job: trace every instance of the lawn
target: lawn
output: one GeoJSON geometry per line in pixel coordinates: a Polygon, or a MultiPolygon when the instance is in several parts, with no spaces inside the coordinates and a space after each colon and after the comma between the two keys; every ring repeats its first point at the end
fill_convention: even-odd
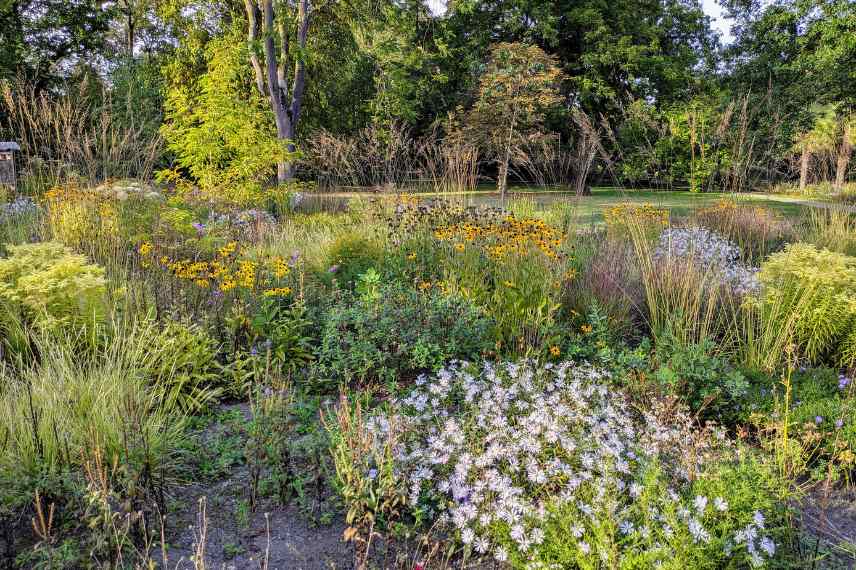
{"type": "MultiPolygon", "coordinates": [[[[744,203],[766,207],[785,216],[798,218],[811,206],[810,200],[781,194],[751,193],[730,194],[726,193],[693,193],[686,191],[636,190],[611,187],[594,187],[590,195],[577,196],[573,193],[556,190],[545,190],[541,188],[515,186],[510,188],[505,205],[517,203],[522,205],[528,203],[532,208],[540,210],[548,209],[555,204],[569,204],[580,224],[603,223],[603,211],[619,203],[647,204],[655,207],[668,209],[674,216],[684,216],[695,210],[712,205],[721,200],[734,200],[744,203]]],[[[448,193],[438,192],[417,192],[413,194],[425,199],[436,198],[450,199],[465,205],[482,206],[501,206],[502,201],[495,187],[483,185],[471,192],[448,193]]],[[[325,195],[353,198],[364,197],[368,193],[356,192],[330,192],[325,195]]]]}

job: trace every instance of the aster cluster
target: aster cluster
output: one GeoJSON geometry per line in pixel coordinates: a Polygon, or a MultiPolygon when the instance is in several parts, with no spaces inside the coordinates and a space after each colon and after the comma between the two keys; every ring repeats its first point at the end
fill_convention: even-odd
{"type": "Polygon", "coordinates": [[[668,228],[661,233],[658,244],[654,252],[654,258],[658,260],[669,258],[689,261],[701,268],[719,275],[723,283],[730,285],[733,291],[739,294],[755,293],[760,287],[757,277],[758,268],[749,267],[740,262],[741,248],[721,235],[702,227],[690,227],[688,228],[668,228]]]}
{"type": "Polygon", "coordinates": [[[233,212],[219,213],[211,213],[207,221],[203,224],[195,222],[194,227],[200,235],[209,233],[216,228],[228,228],[237,232],[238,236],[248,237],[257,232],[262,228],[275,225],[275,219],[271,214],[263,210],[252,209],[233,212]]]}
{"type": "Polygon", "coordinates": [[[706,548],[713,540],[730,546],[729,556],[745,556],[774,551],[759,533],[722,538],[719,523],[731,514],[724,497],[693,496],[689,491],[689,470],[702,469],[706,454],[701,452],[686,464],[689,430],[662,425],[653,415],[634,415],[620,397],[608,391],[605,371],[569,362],[539,366],[525,361],[478,367],[467,363],[453,363],[433,377],[420,376],[413,391],[394,405],[394,417],[379,414],[371,419],[368,428],[382,435],[392,424],[404,430],[396,449],[396,469],[402,485],[407,485],[409,505],[435,519],[475,553],[529,568],[543,567],[547,545],[557,540],[575,550],[574,556],[597,565],[632,555],[654,566],[669,560],[688,544],[706,548]]]}
{"type": "Polygon", "coordinates": [[[11,202],[4,204],[0,204],[0,219],[21,217],[36,214],[39,209],[38,205],[29,197],[20,196],[16,198],[11,202]]]}

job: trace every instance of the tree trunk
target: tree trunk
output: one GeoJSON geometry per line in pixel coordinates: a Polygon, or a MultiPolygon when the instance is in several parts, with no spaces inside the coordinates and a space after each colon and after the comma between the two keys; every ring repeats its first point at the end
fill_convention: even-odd
{"type": "Polygon", "coordinates": [[[841,144],[839,148],[836,167],[835,190],[840,191],[843,189],[846,179],[847,172],[853,148],[851,136],[851,126],[849,121],[846,121],[844,127],[841,144]]]}
{"type": "Polygon", "coordinates": [[[129,13],[127,17],[127,50],[129,58],[133,59],[134,55],[135,34],[135,30],[136,24],[133,15],[129,13]]]}
{"type": "MultiPolygon", "coordinates": [[[[244,0],[245,7],[248,18],[248,41],[252,44],[259,39],[261,29],[263,36],[264,67],[260,62],[253,45],[250,50],[250,61],[254,71],[257,87],[261,95],[269,100],[276,124],[277,139],[286,143],[288,151],[292,153],[296,150],[294,143],[297,125],[300,114],[305,84],[305,65],[303,57],[308,31],[310,11],[308,0],[298,0],[298,22],[297,41],[299,49],[295,65],[294,80],[289,99],[286,68],[289,50],[289,39],[285,25],[281,20],[274,31],[276,19],[272,0],[244,0]],[[278,35],[281,45],[277,53],[275,39],[278,35]]],[[[293,164],[284,159],[277,162],[277,181],[281,184],[293,178],[294,174],[293,164]]]]}
{"type": "Polygon", "coordinates": [[[800,192],[804,192],[807,183],[809,163],[810,161],[810,153],[807,148],[803,148],[801,158],[800,179],[799,186],[800,192]]]}
{"type": "Polygon", "coordinates": [[[497,182],[501,200],[504,202],[507,185],[507,178],[509,166],[510,154],[507,149],[500,164],[497,182]]]}

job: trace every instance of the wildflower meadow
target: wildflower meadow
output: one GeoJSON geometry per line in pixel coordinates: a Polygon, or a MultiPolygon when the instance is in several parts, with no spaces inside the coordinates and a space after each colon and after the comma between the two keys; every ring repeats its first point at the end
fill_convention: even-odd
{"type": "Polygon", "coordinates": [[[774,2],[524,0],[352,0],[0,0],[0,551],[0,570],[646,570],[843,569],[856,567],[856,134],[856,4],[851,0],[778,0],[774,2]]]}

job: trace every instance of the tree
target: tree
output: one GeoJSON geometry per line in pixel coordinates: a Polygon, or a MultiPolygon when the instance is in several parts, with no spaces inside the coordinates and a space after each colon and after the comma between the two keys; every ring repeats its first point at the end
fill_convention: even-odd
{"type": "Polygon", "coordinates": [[[808,181],[809,168],[812,156],[822,152],[830,151],[835,148],[836,138],[836,123],[834,114],[830,109],[826,109],[815,121],[812,129],[799,136],[796,146],[801,155],[800,164],[800,177],[799,188],[802,193],[805,189],[808,181]]]}
{"type": "Polygon", "coordinates": [[[500,42],[524,42],[538,45],[546,52],[557,57],[560,68],[568,78],[567,84],[575,103],[592,116],[606,115],[613,119],[630,100],[644,99],[667,105],[694,96],[706,78],[712,79],[716,61],[716,38],[699,3],[694,0],[631,0],[610,2],[601,0],[469,0],[449,2],[449,13],[442,25],[447,31],[443,46],[455,56],[446,72],[452,80],[456,80],[455,65],[468,66],[472,57],[483,58],[491,45],[500,42]]]}
{"type": "Polygon", "coordinates": [[[292,159],[284,143],[278,139],[269,103],[256,91],[254,74],[248,65],[248,46],[243,40],[245,32],[242,21],[232,25],[232,30],[206,43],[202,55],[205,59],[205,70],[190,76],[180,65],[168,71],[167,78],[170,86],[165,97],[165,121],[161,129],[168,148],[174,155],[178,171],[165,171],[163,175],[169,177],[188,174],[204,188],[231,191],[251,190],[268,182],[276,165],[292,159]]]}
{"type": "Polygon", "coordinates": [[[556,58],[548,55],[537,46],[518,43],[498,43],[491,48],[488,62],[480,78],[476,101],[470,116],[470,128],[476,138],[494,159],[498,166],[497,187],[504,200],[510,161],[513,151],[521,140],[538,134],[543,123],[546,111],[557,106],[562,100],[558,90],[559,84],[563,77],[557,65],[556,58]]]}
{"type": "Polygon", "coordinates": [[[838,148],[836,168],[835,189],[841,191],[845,183],[848,168],[854,145],[856,145],[856,114],[849,112],[841,116],[841,133],[840,142],[838,148]]]}
{"type": "Polygon", "coordinates": [[[103,0],[1,0],[0,5],[0,53],[0,78],[23,74],[40,90],[47,88],[63,77],[76,63],[85,62],[103,50],[111,16],[110,10],[102,9],[103,0]]]}
{"type": "MultiPolygon", "coordinates": [[[[285,1],[263,0],[244,0],[248,22],[249,58],[255,75],[256,85],[260,94],[268,99],[275,119],[277,138],[287,144],[289,152],[295,152],[294,144],[296,129],[300,117],[305,85],[305,52],[311,12],[309,0],[297,0],[296,14],[288,14],[296,10],[285,1]],[[292,56],[294,61],[293,81],[290,90],[288,84],[288,66],[292,56]],[[291,21],[292,17],[295,21],[297,35],[292,39],[291,21]],[[264,69],[259,58],[259,50],[264,56],[264,69]]],[[[293,169],[291,164],[283,160],[277,163],[277,180],[282,183],[293,177],[293,169]]]]}

